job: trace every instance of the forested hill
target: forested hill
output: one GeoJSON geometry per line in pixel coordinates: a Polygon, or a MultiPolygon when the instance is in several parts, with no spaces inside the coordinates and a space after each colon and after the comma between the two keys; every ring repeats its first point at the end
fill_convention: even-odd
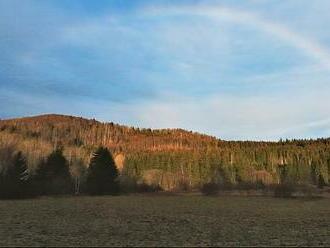
{"type": "Polygon", "coordinates": [[[7,133],[14,134],[27,139],[31,138],[53,143],[61,142],[65,146],[95,146],[102,145],[116,151],[118,150],[133,151],[148,150],[152,151],[161,150],[184,150],[197,149],[209,147],[215,147],[219,146],[221,141],[213,137],[183,130],[184,129],[161,129],[155,130],[143,128],[143,129],[125,126],[112,123],[102,123],[93,119],[93,120],[70,116],[58,115],[40,115],[42,116],[29,117],[5,120],[0,121],[0,131],[7,133]]]}
{"type": "Polygon", "coordinates": [[[163,187],[170,188],[183,181],[192,185],[212,180],[220,175],[221,179],[233,183],[244,181],[259,180],[270,183],[279,181],[282,173],[298,182],[315,181],[321,175],[324,180],[328,181],[330,168],[330,139],[281,141],[277,142],[241,142],[225,141],[209,136],[180,129],[166,129],[154,130],[129,127],[112,123],[103,123],[99,121],[70,116],[56,115],[43,115],[39,116],[5,120],[0,120],[0,153],[5,154],[5,150],[10,147],[23,152],[27,158],[30,167],[34,168],[38,162],[46,156],[58,145],[63,146],[65,155],[72,166],[82,164],[86,167],[93,151],[99,146],[108,147],[113,154],[119,167],[124,167],[126,173],[135,177],[144,177],[145,173],[151,170],[154,174],[152,178],[159,178],[163,187]]]}

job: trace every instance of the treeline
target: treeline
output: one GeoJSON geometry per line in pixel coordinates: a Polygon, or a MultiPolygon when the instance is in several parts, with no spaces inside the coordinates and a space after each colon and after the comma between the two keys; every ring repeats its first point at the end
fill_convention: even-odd
{"type": "Polygon", "coordinates": [[[42,159],[34,172],[29,169],[25,158],[21,152],[17,152],[10,146],[5,149],[0,150],[0,198],[5,199],[34,197],[38,196],[51,195],[78,194],[83,193],[93,195],[102,195],[109,194],[114,195],[120,192],[118,177],[119,174],[111,154],[107,148],[101,147],[94,152],[89,165],[82,175],[83,179],[74,176],[70,171],[69,163],[63,154],[63,147],[58,147],[43,160],[42,159]]]}
{"type": "Polygon", "coordinates": [[[243,183],[252,183],[261,182],[266,185],[273,184],[279,184],[284,170],[286,174],[286,180],[296,184],[305,184],[318,185],[321,180],[329,184],[330,162],[330,154],[329,146],[324,144],[312,145],[303,147],[290,144],[285,144],[268,147],[250,147],[231,149],[213,149],[187,152],[189,151],[146,153],[133,153],[127,156],[124,171],[131,176],[140,177],[147,179],[152,178],[153,182],[160,185],[166,189],[172,189],[179,188],[183,185],[188,185],[190,188],[199,187],[203,184],[210,182],[225,182],[232,185],[243,183]]]}
{"type": "MultiPolygon", "coordinates": [[[[250,180],[243,180],[238,174],[240,170],[230,169],[221,165],[215,166],[217,160],[213,161],[215,165],[208,168],[209,174],[204,181],[201,177],[197,182],[199,184],[193,184],[185,173],[185,169],[182,166],[178,174],[165,173],[160,169],[144,170],[147,174],[139,175],[135,166],[132,171],[128,165],[120,173],[118,170],[113,159],[112,155],[107,148],[100,147],[93,153],[88,166],[82,166],[80,173],[77,173],[69,162],[65,157],[63,151],[63,147],[59,146],[54,149],[45,159],[40,160],[37,167],[34,171],[29,170],[27,162],[23,154],[12,147],[8,147],[0,149],[0,199],[14,199],[41,196],[90,194],[91,195],[116,195],[120,193],[160,191],[165,188],[174,190],[185,191],[196,189],[207,195],[217,194],[223,190],[254,190],[271,191],[275,196],[286,197],[291,197],[293,193],[299,191],[304,194],[311,195],[313,190],[310,186],[314,185],[321,189],[328,184],[325,179],[314,164],[310,167],[309,176],[309,181],[300,181],[290,175],[290,167],[285,164],[278,166],[278,182],[264,181],[268,175],[263,173],[259,178],[250,178],[250,180]]],[[[155,162],[162,168],[161,155],[155,162]]],[[[182,163],[185,159],[182,153],[176,159],[180,158],[182,163]]],[[[200,170],[207,162],[201,161],[200,170]]],[[[201,170],[196,174],[201,175],[201,170]]]]}
{"type": "Polygon", "coordinates": [[[100,146],[106,147],[114,157],[117,167],[120,171],[120,183],[124,187],[135,187],[137,183],[141,185],[151,185],[155,188],[159,187],[165,190],[187,190],[200,189],[204,184],[213,183],[220,185],[231,185],[232,188],[244,185],[269,185],[280,184],[285,173],[286,181],[299,185],[303,184],[316,186],[329,183],[330,173],[330,139],[306,140],[281,140],[277,142],[225,141],[209,136],[178,129],[153,130],[128,127],[112,123],[103,123],[93,120],[67,116],[51,115],[0,121],[0,148],[13,147],[16,152],[21,151],[31,174],[35,174],[39,171],[41,161],[47,161],[45,154],[51,154],[56,147],[64,147],[62,154],[67,162],[74,185],[80,185],[85,179],[87,169],[94,151],[100,146]]]}

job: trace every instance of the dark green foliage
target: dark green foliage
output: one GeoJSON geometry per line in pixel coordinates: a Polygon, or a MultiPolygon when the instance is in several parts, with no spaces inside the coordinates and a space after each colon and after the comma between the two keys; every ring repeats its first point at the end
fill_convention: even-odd
{"type": "Polygon", "coordinates": [[[27,163],[25,159],[21,152],[16,152],[18,153],[14,154],[7,167],[2,169],[0,173],[0,198],[22,198],[27,197],[28,193],[28,185],[29,187],[27,163]]]}
{"type": "Polygon", "coordinates": [[[63,148],[57,148],[48,156],[46,160],[41,161],[36,171],[33,182],[34,182],[34,189],[38,194],[43,195],[49,195],[68,194],[73,193],[73,183],[69,169],[68,163],[66,159],[63,155],[63,148]]]}
{"type": "Polygon", "coordinates": [[[87,172],[86,185],[86,189],[89,194],[95,195],[118,194],[119,190],[119,185],[117,179],[118,175],[118,171],[116,167],[112,156],[108,149],[103,147],[99,147],[96,151],[91,159],[89,167],[87,172]]]}

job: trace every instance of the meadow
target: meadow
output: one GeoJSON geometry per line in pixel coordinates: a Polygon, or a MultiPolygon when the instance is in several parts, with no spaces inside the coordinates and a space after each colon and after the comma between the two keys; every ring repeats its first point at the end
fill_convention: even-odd
{"type": "Polygon", "coordinates": [[[267,197],[240,197],[230,196],[210,197],[189,195],[185,196],[167,195],[142,194],[137,195],[91,197],[87,196],[73,197],[50,197],[22,200],[0,200],[0,246],[131,246],[236,246],[295,245],[330,246],[330,199],[282,199],[267,197]]]}

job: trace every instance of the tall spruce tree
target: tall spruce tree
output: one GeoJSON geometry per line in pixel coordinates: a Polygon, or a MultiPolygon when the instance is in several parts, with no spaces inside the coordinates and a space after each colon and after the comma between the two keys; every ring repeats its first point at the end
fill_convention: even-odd
{"type": "Polygon", "coordinates": [[[118,194],[119,190],[119,186],[117,181],[118,173],[114,160],[111,154],[107,148],[101,147],[96,150],[91,159],[89,167],[87,173],[86,185],[86,189],[89,194],[95,195],[118,194]]]}
{"type": "Polygon", "coordinates": [[[10,160],[7,168],[3,168],[0,174],[0,198],[22,198],[27,196],[28,192],[28,172],[26,160],[21,152],[16,152],[10,160]]]}
{"type": "Polygon", "coordinates": [[[47,158],[46,160],[41,161],[36,171],[34,179],[35,184],[36,188],[35,189],[39,194],[43,195],[47,195],[66,194],[73,193],[73,181],[69,169],[68,163],[66,159],[63,154],[63,148],[60,147],[55,149],[47,158]]]}

